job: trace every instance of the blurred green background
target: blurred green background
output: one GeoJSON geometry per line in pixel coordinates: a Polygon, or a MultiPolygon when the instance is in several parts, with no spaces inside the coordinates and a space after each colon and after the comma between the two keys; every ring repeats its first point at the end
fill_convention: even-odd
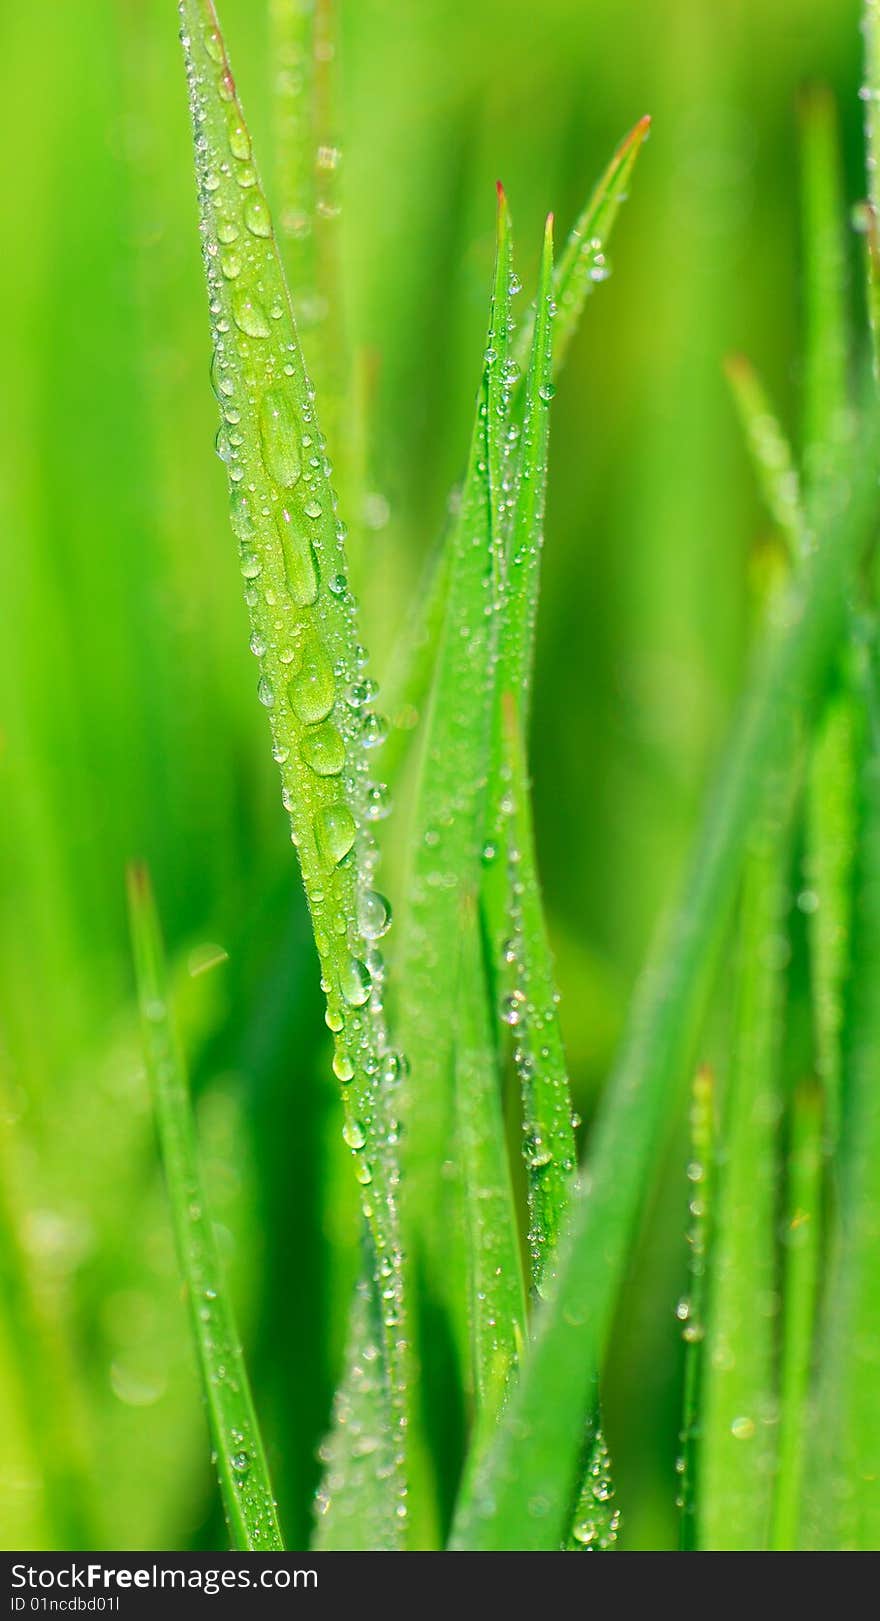
{"type": "MultiPolygon", "coordinates": [[[[0,439],[0,996],[0,1546],[223,1546],[208,1447],[139,1055],[124,914],[123,866],[135,854],[151,863],[171,948],[211,1187],[246,1333],[255,1388],[290,1545],[303,1545],[356,1255],[356,1216],[342,1152],[312,945],[259,706],[221,467],[210,452],[215,427],[184,81],[173,0],[73,0],[51,7],[0,7],[3,435],[0,439]]],[[[639,962],[672,881],[742,674],[748,615],[748,560],[763,524],[722,373],[724,355],[742,348],[758,361],[795,433],[798,408],[798,87],[828,81],[840,100],[849,198],[861,196],[858,0],[420,0],[340,0],[346,319],[370,362],[370,529],[352,562],[364,595],[367,641],[381,679],[465,459],[493,251],[495,176],[505,180],[528,288],[548,207],[564,232],[617,141],[644,111],[655,123],[613,244],[614,277],[593,298],[556,398],[532,751],[540,854],[578,1104],[588,1121],[639,962]]],[[[682,1142],[652,1203],[619,1320],[607,1383],[607,1423],[627,1546],[672,1546],[682,1344],[674,1310],[684,1279],[682,1142]]],[[[268,28],[263,0],[224,0],[221,16],[271,198],[268,28]]]]}

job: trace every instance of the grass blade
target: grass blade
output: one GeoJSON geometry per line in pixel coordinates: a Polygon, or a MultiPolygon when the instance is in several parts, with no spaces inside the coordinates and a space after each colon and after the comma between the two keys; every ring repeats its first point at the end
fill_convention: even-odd
{"type": "Polygon", "coordinates": [[[796,1090],[792,1108],[788,1171],[784,1272],[782,1296],[784,1304],[781,1351],[778,1466],[774,1498],[771,1547],[779,1552],[798,1548],[805,1458],[805,1435],[813,1361],[822,1228],[823,1118],[823,1089],[815,1083],[806,1083],[796,1090]]]}
{"type": "Polygon", "coordinates": [[[826,1302],[818,1426],[820,1500],[813,1505],[814,1526],[810,1540],[822,1547],[849,1550],[875,1547],[880,1537],[880,1478],[876,1467],[880,1451],[880,1387],[877,1380],[876,1350],[880,1337],[880,1119],[880,1030],[878,1026],[880,971],[880,716],[875,645],[871,650],[872,668],[864,672],[868,742],[861,783],[860,855],[855,892],[852,964],[844,1060],[844,1101],[839,1157],[839,1209],[826,1302]]]}
{"type": "Polygon", "coordinates": [[[500,539],[493,531],[490,468],[499,466],[503,449],[490,442],[506,437],[506,425],[490,412],[490,398],[497,401],[504,347],[495,334],[506,333],[509,312],[508,217],[503,193],[499,195],[498,253],[487,341],[468,468],[459,518],[450,540],[449,584],[442,638],[423,739],[423,760],[412,833],[412,868],[397,964],[399,1031],[412,1066],[414,1102],[408,1112],[405,1148],[410,1218],[440,1276],[445,1269],[443,1255],[446,1239],[438,1222],[439,1194],[436,1144],[450,1141],[453,1101],[451,1084],[453,1032],[449,1019],[425,1020],[425,1008],[453,1008],[459,983],[461,905],[479,880],[490,744],[497,615],[491,611],[495,600],[500,539]]]}
{"type": "Polygon", "coordinates": [[[180,1269],[186,1291],[216,1460],[217,1474],[233,1548],[273,1551],[284,1547],[232,1305],[227,1292],[199,1166],[189,1092],[184,1063],[169,1003],[164,951],[151,885],[145,867],[135,866],[128,873],[129,912],[146,1061],[152,1089],[180,1269]]]}
{"type": "Polygon", "coordinates": [[[461,962],[457,1009],[455,1071],[457,1139],[460,1145],[468,1238],[468,1262],[474,1389],[479,1408],[492,1414],[499,1410],[526,1335],[526,1310],[517,1225],[503,1121],[500,1078],[477,907],[473,899],[467,898],[463,909],[461,962]]]}
{"type": "MultiPolygon", "coordinates": [[[[610,273],[606,257],[608,243],[622,204],[626,200],[631,176],[640,151],[650,129],[651,119],[645,115],[634,127],[620,145],[571,231],[554,277],[554,297],[557,308],[554,342],[554,372],[559,372],[578,326],[585,302],[595,286],[605,280],[610,273]]],[[[525,319],[515,345],[516,357],[522,367],[527,366],[537,311],[533,308],[525,319]]]]}
{"type": "Polygon", "coordinates": [[[846,217],[835,103],[829,90],[813,86],[801,99],[802,200],[805,271],[805,345],[803,463],[810,486],[824,477],[834,450],[850,431],[846,257],[844,222],[846,217]]]}
{"type": "Polygon", "coordinates": [[[387,1395],[382,1378],[382,1333],[381,1314],[367,1257],[357,1286],[350,1318],[344,1377],[335,1397],[332,1428],[319,1453],[326,1470],[316,1498],[317,1515],[313,1545],[319,1550],[372,1551],[398,1548],[400,1541],[400,1521],[394,1500],[384,1483],[394,1471],[393,1440],[387,1425],[387,1395]]]}
{"type": "MultiPolygon", "coordinates": [[[[637,158],[651,125],[647,116],[636,125],[618,149],[568,239],[565,256],[554,277],[552,302],[557,308],[551,364],[553,376],[560,371],[590,291],[608,275],[604,255],[637,158]],[[602,247],[591,246],[597,240],[602,247]]],[[[393,774],[424,704],[443,618],[449,579],[445,564],[450,548],[444,545],[431,565],[430,588],[420,590],[414,614],[415,635],[408,622],[394,659],[387,686],[391,694],[392,729],[387,756],[389,775],[393,774]],[[400,713],[405,718],[401,723],[392,718],[400,713]]],[[[529,367],[537,315],[544,319],[553,313],[545,303],[546,293],[541,287],[535,304],[526,314],[509,350],[523,376],[529,367]]],[[[516,410],[523,386],[512,376],[512,402],[516,410]]],[[[548,378],[544,384],[547,401],[552,394],[552,382],[548,378]]]]}
{"type": "Polygon", "coordinates": [[[764,386],[750,362],[743,356],[731,356],[725,368],[761,492],[769,511],[787,543],[792,562],[802,557],[809,543],[808,531],[801,500],[799,476],[789,443],[769,400],[764,386]]]}
{"type": "Polygon", "coordinates": [[[386,1387],[398,1449],[394,1490],[403,1505],[403,1437],[405,1430],[403,1283],[397,1211],[396,1135],[390,1130],[400,1061],[389,1046],[382,1010],[383,963],[376,942],[389,925],[388,905],[371,887],[377,851],[369,829],[368,745],[380,724],[369,704],[376,687],[365,677],[334,494],[271,221],[213,6],[208,0],[183,0],[181,15],[195,139],[201,222],[214,347],[212,375],[222,415],[218,450],[228,470],[232,521],[241,549],[241,566],[252,627],[251,646],[260,662],[258,695],[267,712],[313,926],[345,1109],[344,1132],[371,1237],[377,1289],[383,1297],[383,1347],[386,1387]]]}
{"type": "Polygon", "coordinates": [[[705,1331],[707,1284],[713,1216],[715,1169],[715,1088],[713,1072],[704,1065],[695,1074],[690,1113],[689,1209],[688,1248],[689,1293],[676,1309],[685,1342],[685,1367],[681,1450],[677,1465],[680,1474],[681,1550],[692,1551],[697,1547],[699,1480],[698,1462],[705,1331]]]}
{"type": "MultiPolygon", "coordinates": [[[[775,1442],[775,1338],[777,1142],[781,1106],[779,1061],[784,983],[789,847],[788,784],[777,775],[765,816],[756,827],[745,867],[741,905],[735,1027],[717,1183],[716,1212],[701,1401],[699,1545],[712,1549],[754,1550],[766,1545],[775,1442]]],[[[791,748],[781,750],[791,779],[791,748]]]]}
{"type": "Polygon", "coordinates": [[[572,1100],[558,1017],[558,997],[537,878],[527,776],[518,715],[510,693],[505,708],[505,758],[509,813],[505,836],[506,872],[508,892],[505,998],[501,1015],[513,1031],[515,1064],[521,1083],[523,1106],[523,1153],[526,1167],[529,1217],[529,1247],[532,1288],[540,1294],[554,1275],[557,1245],[571,1197],[573,1176],[577,1163],[572,1100]]]}
{"type": "Polygon", "coordinates": [[[880,3],[876,0],[864,0],[862,27],[865,47],[863,84],[860,93],[865,107],[865,140],[868,195],[867,246],[866,262],[867,272],[867,302],[873,350],[875,378],[880,382],[880,245],[877,240],[880,229],[880,119],[877,114],[880,97],[880,3]]]}
{"type": "Polygon", "coordinates": [[[602,1432],[598,1425],[598,1406],[588,1426],[580,1474],[582,1482],[572,1518],[572,1524],[565,1546],[568,1551],[611,1551],[617,1543],[620,1525],[620,1513],[615,1501],[610,1455],[602,1432]]]}
{"type": "Polygon", "coordinates": [[[626,1260],[663,1124],[671,1111],[703,1004],[711,959],[733,898],[753,819],[760,809],[777,747],[778,734],[795,698],[808,714],[842,626],[844,585],[874,526],[878,506],[874,471],[878,424],[869,417],[860,461],[849,474],[848,502],[844,508],[839,492],[818,550],[789,601],[784,626],[766,645],[718,779],[678,904],[660,938],[636,995],[626,1039],[592,1139],[589,1176],[575,1203],[571,1241],[564,1248],[554,1297],[540,1317],[530,1356],[500,1424],[494,1444],[459,1504],[454,1541],[460,1547],[537,1548],[558,1546],[575,1476],[579,1430],[587,1407],[592,1367],[600,1365],[626,1260]]]}

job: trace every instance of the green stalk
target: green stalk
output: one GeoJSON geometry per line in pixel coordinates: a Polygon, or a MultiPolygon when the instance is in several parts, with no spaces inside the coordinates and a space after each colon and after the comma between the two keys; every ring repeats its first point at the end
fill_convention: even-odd
{"type": "Polygon", "coordinates": [[[844,1089],[838,1169],[839,1201],[827,1295],[822,1349],[813,1514],[814,1526],[809,1540],[822,1547],[851,1550],[875,1548],[880,1540],[880,1384],[877,1377],[877,1348],[880,1343],[880,1045],[880,705],[875,667],[865,673],[868,744],[862,775],[859,859],[856,877],[852,963],[844,1047],[844,1089]]]}
{"type": "Polygon", "coordinates": [[[680,1530],[682,1551],[693,1551],[697,1546],[699,1482],[698,1457],[699,1450],[708,1273],[713,1216],[715,1169],[715,1086],[713,1072],[705,1066],[698,1069],[694,1079],[690,1115],[689,1205],[688,1246],[689,1293],[677,1309],[685,1343],[683,1411],[680,1454],[677,1464],[682,1483],[678,1503],[681,1513],[680,1530]]]}
{"type": "Polygon", "coordinates": [[[343,1089],[345,1138],[372,1242],[373,1285],[382,1302],[382,1340],[385,1386],[396,1450],[390,1490],[405,1511],[406,1359],[402,1266],[397,1205],[397,1138],[392,1126],[401,1059],[390,1047],[382,1009],[384,965],[377,943],[390,923],[389,907],[371,885],[377,854],[370,830],[369,749],[382,727],[370,705],[376,686],[365,674],[334,491],[268,207],[261,186],[212,0],[183,0],[182,31],[194,132],[202,234],[214,349],[212,376],[222,416],[217,450],[228,468],[231,512],[252,626],[251,647],[260,663],[258,695],[267,715],[311,917],[335,1051],[333,1067],[343,1089]]]}
{"type": "Polygon", "coordinates": [[[462,914],[461,968],[457,1003],[455,1069],[457,1139],[461,1154],[467,1230],[473,1384],[478,1406],[492,1415],[499,1410],[526,1338],[526,1307],[517,1225],[504,1128],[500,1078],[476,902],[467,897],[462,914]]]}
{"type": "MultiPolygon", "coordinates": [[[[790,785],[777,779],[765,816],[755,829],[745,866],[739,933],[739,961],[735,971],[737,1002],[731,1070],[724,1107],[723,1158],[719,1155],[714,1238],[701,1398],[699,1545],[711,1549],[753,1550],[766,1545],[775,1442],[775,1358],[777,1143],[781,1105],[779,1061],[787,935],[789,826],[790,785]]],[[[779,750],[790,778],[794,767],[790,747],[779,750]]]]}
{"type": "Polygon", "coordinates": [[[151,1083],[180,1271],[186,1293],[212,1437],[218,1479],[233,1548],[268,1551],[284,1549],[280,1527],[234,1313],[223,1274],[201,1174],[185,1066],[169,1002],[164,949],[147,869],[136,865],[128,873],[129,912],[146,1062],[151,1083]]]}
{"type": "Polygon", "coordinates": [[[865,51],[863,85],[860,93],[864,104],[867,183],[868,191],[867,250],[866,258],[867,276],[867,301],[872,341],[875,379],[880,383],[880,246],[877,241],[880,228],[880,119],[877,114],[880,101],[880,0],[864,0],[863,29],[865,51]]]}
{"type": "Polygon", "coordinates": [[[829,90],[814,86],[801,97],[800,135],[802,158],[802,224],[804,267],[804,338],[803,463],[808,485],[815,486],[826,474],[836,448],[851,430],[848,367],[848,324],[845,225],[846,218],[835,102],[829,90]]]}
{"type": "Polygon", "coordinates": [[[761,492],[770,513],[786,541],[792,563],[802,557],[809,544],[809,537],[801,499],[798,474],[791,448],[761,380],[751,363],[743,356],[728,357],[725,368],[761,492]]]}
{"type": "Polygon", "coordinates": [[[593,1369],[602,1362],[624,1270],[665,1121],[672,1115],[704,1002],[712,961],[729,913],[755,817],[761,811],[778,750],[780,728],[787,729],[793,703],[810,716],[843,625],[845,586],[877,520],[878,500],[874,470],[879,435],[875,414],[867,415],[858,462],[845,465],[846,502],[839,489],[821,529],[821,543],[787,598],[781,623],[764,648],[720,772],[677,905],[659,939],[636,995],[622,1052],[601,1108],[591,1146],[589,1175],[574,1205],[571,1242],[563,1250],[555,1293],[539,1317],[531,1352],[486,1459],[468,1482],[457,1512],[454,1543],[458,1547],[537,1548],[558,1546],[571,1496],[593,1369]]]}
{"type": "Polygon", "coordinates": [[[823,1089],[813,1082],[798,1087],[793,1100],[788,1164],[787,1209],[784,1232],[783,1313],[781,1356],[778,1460],[770,1545],[776,1551],[790,1551],[798,1547],[806,1447],[806,1421],[813,1364],[816,1308],[819,1286],[822,1230],[823,1128],[823,1089]]]}

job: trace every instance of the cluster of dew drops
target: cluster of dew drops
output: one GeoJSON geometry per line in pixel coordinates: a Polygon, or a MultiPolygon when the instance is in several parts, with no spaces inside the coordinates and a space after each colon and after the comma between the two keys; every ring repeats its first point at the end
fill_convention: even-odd
{"type": "MultiPolygon", "coordinates": [[[[366,1076],[375,1113],[360,1119],[348,1108],[342,1136],[355,1159],[367,1219],[374,1217],[370,1191],[374,1170],[365,1153],[370,1138],[376,1152],[384,1153],[383,1200],[393,1205],[397,1177],[394,1150],[400,1128],[388,1113],[406,1061],[388,1045],[383,1010],[384,963],[377,943],[391,925],[391,906],[372,884],[378,853],[372,827],[391,810],[387,787],[368,778],[367,757],[385,739],[386,723],[370,706],[379,689],[365,673],[366,649],[332,659],[315,626],[306,625],[296,650],[281,648],[279,662],[290,667],[286,700],[303,730],[298,753],[315,783],[328,785],[348,774],[347,795],[322,801],[313,818],[314,847],[328,877],[341,868],[353,871],[358,917],[342,925],[348,936],[348,954],[321,983],[328,999],[326,1018],[336,1042],[333,1070],[345,1088],[357,1074],[366,1076]]],[[[205,102],[210,90],[197,71],[185,27],[181,35],[186,56],[203,198],[203,230],[214,343],[211,381],[224,417],[216,445],[230,479],[232,524],[239,542],[247,605],[274,608],[278,597],[261,579],[263,570],[245,477],[236,382],[226,357],[227,303],[237,328],[259,347],[285,311],[281,299],[266,307],[247,285],[248,237],[257,246],[273,236],[270,215],[252,163],[250,140],[235,103],[235,90],[219,31],[209,26],[203,32],[204,49],[217,70],[215,91],[228,106],[227,136],[231,165],[224,160],[220,169],[234,175],[242,195],[241,223],[210,204],[221,183],[211,166],[205,102]]],[[[322,517],[321,495],[329,489],[335,517],[336,501],[328,482],[331,469],[308,407],[298,411],[289,380],[296,373],[292,358],[286,359],[283,380],[273,375],[271,360],[256,406],[262,464],[270,484],[283,498],[276,521],[289,597],[306,615],[318,603],[322,582],[309,526],[322,517]],[[299,435],[297,416],[301,415],[307,431],[299,435]]],[[[377,1222],[378,1282],[386,1327],[392,1331],[400,1321],[400,1252],[388,1223],[377,1222]]],[[[326,896],[320,882],[307,885],[321,962],[333,961],[324,922],[326,896]]],[[[343,611],[353,636],[355,603],[341,568],[329,576],[325,588],[343,611]]],[[[274,756],[283,773],[291,753],[285,732],[275,726],[274,756]]],[[[265,709],[276,712],[276,691],[265,674],[257,685],[265,709]]],[[[261,661],[268,651],[267,638],[255,627],[250,648],[261,661]]],[[[295,823],[295,791],[286,785],[282,797],[294,823],[293,842],[300,843],[295,823]]],[[[335,521],[338,562],[343,563],[344,526],[335,521]]],[[[305,384],[310,405],[315,392],[305,384]]]]}

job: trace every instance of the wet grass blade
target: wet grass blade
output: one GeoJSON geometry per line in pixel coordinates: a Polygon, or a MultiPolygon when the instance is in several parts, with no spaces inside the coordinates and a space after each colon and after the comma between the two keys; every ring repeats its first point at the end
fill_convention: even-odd
{"type": "Polygon", "coordinates": [[[751,363],[743,356],[731,356],[726,363],[726,372],[760,489],[769,511],[788,545],[791,562],[800,559],[808,544],[808,531],[801,498],[799,476],[790,445],[770,402],[763,384],[751,363]]]}
{"type": "Polygon", "coordinates": [[[873,415],[865,421],[862,454],[855,468],[847,464],[848,500],[844,509],[839,488],[819,548],[789,600],[783,627],[765,645],[715,786],[678,903],[661,935],[636,994],[621,1055],[602,1105],[590,1148],[588,1175],[574,1205],[571,1240],[563,1246],[556,1291],[539,1318],[531,1351],[488,1455],[463,1494],[456,1517],[455,1546],[485,1548],[550,1548],[558,1546],[574,1485],[580,1430],[588,1404],[592,1368],[601,1364],[630,1245],[664,1126],[676,1103],[705,996],[711,963],[732,902],[754,819],[761,809],[779,740],[794,700],[810,713],[842,626],[844,586],[876,523],[878,504],[874,467],[879,437],[873,415]]]}
{"type": "Polygon", "coordinates": [[[841,1112],[842,1066],[841,1046],[845,1009],[845,989],[850,965],[854,871],[858,831],[857,792],[858,763],[861,741],[858,711],[854,701],[852,649],[843,650],[837,683],[828,695],[813,735],[807,781],[805,877],[810,908],[808,924],[810,946],[816,1071],[826,1093],[825,1127],[829,1149],[837,1142],[841,1112]]]}
{"type": "MultiPolygon", "coordinates": [[[[642,118],[622,143],[569,236],[564,257],[554,275],[552,301],[557,307],[551,364],[553,376],[560,372],[590,292],[608,275],[606,250],[641,147],[649,132],[650,117],[642,118]]],[[[415,613],[415,634],[408,623],[396,653],[388,683],[394,729],[389,740],[388,768],[390,776],[407,746],[409,735],[423,708],[443,618],[448,582],[446,563],[450,547],[444,545],[431,567],[431,582],[428,590],[420,591],[415,613]],[[399,713],[406,719],[399,725],[393,717],[399,713]]],[[[537,315],[547,318],[546,292],[540,287],[537,301],[526,314],[511,340],[510,353],[524,377],[529,367],[537,315]]],[[[514,414],[519,408],[522,385],[511,377],[514,414]]],[[[548,400],[554,388],[549,378],[544,385],[548,400]]]]}
{"type": "Polygon", "coordinates": [[[521,1083],[523,1111],[523,1154],[526,1168],[529,1217],[528,1239],[532,1288],[540,1294],[554,1275],[557,1244],[571,1199],[573,1178],[577,1163],[572,1100],[558,1014],[558,997],[537,878],[527,776],[518,711],[509,692],[505,706],[505,771],[508,818],[503,834],[507,891],[504,997],[501,1016],[513,1033],[515,1066],[521,1083]]]}
{"type": "Polygon", "coordinates": [[[701,1398],[699,1546],[711,1549],[753,1550],[766,1546],[775,1444],[775,1318],[778,1131],[782,1105],[779,1072],[789,896],[790,782],[794,774],[793,751],[780,740],[780,754],[787,770],[776,778],[765,814],[755,827],[745,867],[738,933],[738,961],[733,970],[737,1004],[717,1177],[715,1236],[713,1246],[701,1398]]]}
{"type": "Polygon", "coordinates": [[[399,1032],[412,1068],[412,1101],[408,1110],[405,1148],[411,1245],[417,1235],[438,1274],[443,1273],[446,1236],[437,1214],[442,1205],[437,1145],[450,1141],[453,1109],[452,1070],[454,1031],[444,1011],[455,1007],[460,974],[460,923],[462,900],[479,882],[490,749],[497,614],[493,613],[500,539],[493,531],[489,468],[499,465],[500,451],[489,443],[507,427],[489,412],[490,398],[497,399],[497,371],[503,364],[503,346],[495,337],[507,330],[510,297],[507,264],[508,211],[502,194],[499,198],[499,232],[495,282],[469,462],[458,520],[450,539],[449,582],[442,636],[422,745],[422,765],[412,832],[412,867],[396,965],[399,1032]],[[439,1010],[435,1020],[425,1018],[427,1007],[439,1010]]]}
{"type": "Polygon", "coordinates": [[[876,1348],[880,1334],[880,1229],[876,1213],[880,1207],[880,1027],[880,714],[875,643],[871,650],[871,669],[863,671],[862,682],[867,713],[867,746],[861,781],[859,860],[856,874],[852,964],[844,1042],[844,1099],[838,1167],[839,1205],[825,1309],[817,1431],[819,1463],[813,1485],[811,1544],[847,1550],[876,1547],[880,1531],[880,1490],[876,1465],[880,1450],[880,1393],[876,1373],[876,1348]]]}
{"type": "MultiPolygon", "coordinates": [[[[853,651],[845,647],[812,739],[807,786],[805,874],[813,904],[808,914],[817,1073],[826,1090],[825,1122],[829,1148],[836,1142],[840,1115],[841,1051],[844,993],[849,961],[856,824],[858,725],[853,684],[853,651]]],[[[827,91],[815,88],[804,96],[801,109],[802,199],[805,275],[804,460],[808,500],[820,490],[837,450],[853,430],[848,371],[849,327],[846,278],[845,209],[837,121],[833,99],[827,91]]]]}
{"type": "Polygon", "coordinates": [[[880,382],[880,117],[877,112],[880,105],[880,5],[877,0],[864,0],[862,24],[865,50],[863,83],[861,91],[865,112],[865,135],[868,201],[866,270],[867,274],[867,301],[873,349],[875,378],[880,382]]]}
{"type": "Polygon", "coordinates": [[[681,1550],[694,1551],[698,1540],[699,1469],[698,1465],[708,1276],[713,1215],[715,1170],[715,1083],[712,1071],[704,1065],[695,1074],[690,1113],[690,1158],[687,1170],[689,1187],[688,1216],[688,1294],[677,1310],[685,1343],[685,1360],[681,1449],[677,1465],[680,1474],[681,1550]]]}
{"type": "Polygon", "coordinates": [[[817,1302],[820,1276],[822,1228],[822,1190],[824,1153],[823,1090],[815,1082],[806,1082],[795,1091],[791,1114],[784,1236],[783,1309],[780,1375],[778,1466],[774,1492],[771,1547],[779,1552],[798,1548],[811,1380],[813,1368],[817,1302]]]}
{"type": "Polygon", "coordinates": [[[621,1520],[615,1497],[610,1455],[598,1419],[598,1406],[596,1406],[587,1426],[579,1477],[581,1482],[565,1547],[567,1551],[612,1551],[617,1543],[621,1520]]]}
{"type": "Polygon", "coordinates": [[[822,479],[833,457],[834,451],[851,429],[848,367],[849,329],[847,294],[845,226],[846,213],[835,103],[830,91],[815,86],[802,95],[800,123],[802,162],[802,201],[804,257],[804,339],[803,464],[809,486],[822,479]]]}
{"type": "Polygon", "coordinates": [[[462,946],[456,1022],[455,1080],[457,1137],[461,1155],[467,1235],[473,1387],[480,1409],[493,1413],[499,1409],[526,1338],[526,1308],[519,1240],[502,1111],[501,1081],[477,905],[467,896],[462,913],[462,946]]]}
{"type": "MultiPolygon", "coordinates": [[[[554,297],[557,308],[553,360],[555,373],[561,368],[580,321],[586,300],[594,287],[608,278],[607,246],[622,204],[626,200],[630,181],[637,158],[650,129],[651,119],[645,115],[634,127],[620,145],[571,231],[554,276],[554,297]]],[[[531,348],[535,318],[534,308],[525,319],[516,341],[515,352],[520,365],[525,369],[531,348]]]]}
{"type": "Polygon", "coordinates": [[[214,347],[212,377],[222,416],[217,448],[228,472],[231,513],[252,627],[251,646],[259,662],[258,696],[267,713],[313,926],[345,1109],[344,1133],[372,1242],[375,1285],[383,1299],[383,1356],[390,1423],[397,1441],[395,1477],[388,1487],[404,1501],[405,1361],[402,1275],[396,1193],[398,1175],[393,1097],[401,1063],[389,1045],[382,1009],[383,964],[377,943],[391,920],[387,902],[371,888],[376,856],[369,815],[368,747],[382,731],[371,705],[376,686],[366,677],[330,473],[271,221],[213,5],[207,0],[183,0],[182,32],[194,129],[201,226],[214,347]]]}
{"type": "Polygon", "coordinates": [[[381,1306],[377,1297],[367,1256],[357,1287],[350,1317],[343,1379],[335,1396],[332,1427],[320,1453],[325,1473],[316,1498],[317,1513],[313,1546],[319,1550],[374,1551],[400,1547],[400,1521],[393,1495],[388,1492],[385,1482],[394,1471],[393,1436],[388,1427],[387,1394],[383,1384],[381,1306]]]}
{"type": "Polygon", "coordinates": [[[129,915],[146,1060],[152,1091],[180,1270],[186,1291],[216,1460],[217,1474],[233,1548],[280,1551],[283,1543],[233,1309],[227,1291],[200,1170],[187,1077],[169,1000],[163,942],[149,878],[144,867],[131,867],[128,876],[129,915]]]}

